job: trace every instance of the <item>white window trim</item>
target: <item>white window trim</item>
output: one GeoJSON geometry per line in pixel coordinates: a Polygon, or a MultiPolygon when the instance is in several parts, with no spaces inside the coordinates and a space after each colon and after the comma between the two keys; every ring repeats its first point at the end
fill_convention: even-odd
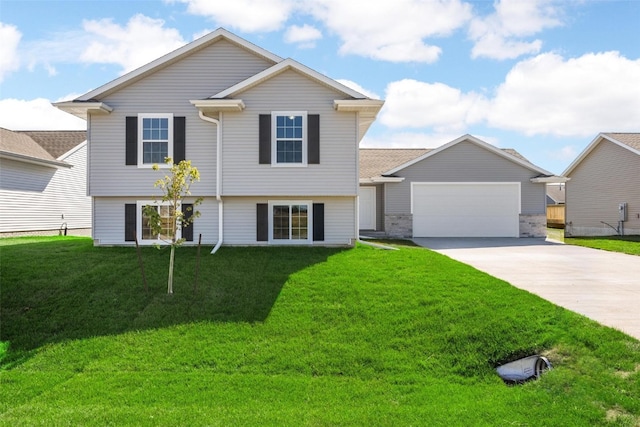
{"type": "MultiPolygon", "coordinates": [[[[136,233],[138,241],[140,245],[145,245],[162,244],[167,242],[159,238],[153,239],[142,239],[142,225],[143,215],[142,210],[143,206],[151,205],[162,206],[167,206],[171,204],[170,202],[165,202],[153,200],[138,200],[136,203],[136,233]]],[[[181,228],[179,225],[176,233],[178,239],[182,238],[181,232],[181,228]]],[[[181,211],[181,202],[178,205],[178,210],[181,211]]]]}
{"type": "Polygon", "coordinates": [[[308,245],[313,243],[313,202],[308,200],[270,200],[268,203],[269,214],[268,212],[268,221],[269,233],[268,240],[269,244],[278,245],[308,245]],[[273,207],[277,205],[307,205],[307,239],[302,240],[300,239],[273,239],[273,207]]]}
{"type": "Polygon", "coordinates": [[[271,146],[272,159],[271,163],[272,167],[306,167],[308,163],[307,150],[307,144],[308,124],[307,119],[308,111],[272,111],[271,114],[272,125],[271,146]],[[302,163],[277,163],[277,116],[302,116],[302,163]]]}
{"type": "MultiPolygon", "coordinates": [[[[138,116],[138,168],[152,168],[155,163],[144,163],[143,148],[143,119],[148,118],[168,118],[168,157],[173,158],[173,147],[174,143],[173,138],[173,113],[140,113],[138,116]]],[[[163,168],[169,168],[170,166],[166,164],[163,159],[162,163],[157,163],[158,167],[163,168]]]]}

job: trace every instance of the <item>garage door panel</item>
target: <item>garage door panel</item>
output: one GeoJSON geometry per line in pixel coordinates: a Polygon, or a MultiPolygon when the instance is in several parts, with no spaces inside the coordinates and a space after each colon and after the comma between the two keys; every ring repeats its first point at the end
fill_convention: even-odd
{"type": "Polygon", "coordinates": [[[413,191],[413,232],[415,237],[518,237],[519,231],[520,189],[518,183],[458,183],[452,184],[434,183],[432,184],[414,184],[413,191]]]}

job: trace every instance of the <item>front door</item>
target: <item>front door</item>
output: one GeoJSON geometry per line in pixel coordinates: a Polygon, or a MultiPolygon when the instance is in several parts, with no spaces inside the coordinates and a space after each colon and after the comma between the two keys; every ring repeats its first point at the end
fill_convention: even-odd
{"type": "Polygon", "coordinates": [[[359,228],[362,230],[376,230],[376,187],[359,187],[359,228]]]}

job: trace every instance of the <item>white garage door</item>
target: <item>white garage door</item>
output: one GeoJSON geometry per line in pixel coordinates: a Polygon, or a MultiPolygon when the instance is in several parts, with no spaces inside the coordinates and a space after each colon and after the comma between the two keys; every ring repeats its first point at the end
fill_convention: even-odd
{"type": "Polygon", "coordinates": [[[519,237],[520,187],[520,183],[412,183],[412,194],[413,232],[414,237],[519,237]]]}

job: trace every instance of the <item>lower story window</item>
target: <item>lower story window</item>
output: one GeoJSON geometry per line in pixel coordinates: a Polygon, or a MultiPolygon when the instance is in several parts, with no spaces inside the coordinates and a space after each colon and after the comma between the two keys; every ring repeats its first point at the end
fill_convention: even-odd
{"type": "Polygon", "coordinates": [[[288,243],[306,243],[310,242],[310,226],[311,222],[310,203],[297,201],[287,202],[281,202],[277,201],[270,203],[270,228],[271,240],[275,242],[288,243]]]}
{"type": "MultiPolygon", "coordinates": [[[[139,239],[143,242],[170,241],[173,237],[174,234],[172,225],[173,207],[167,204],[157,203],[150,201],[141,201],[137,203],[138,209],[137,208],[139,221],[137,229],[139,230],[139,239]],[[160,216],[161,230],[159,234],[154,234],[150,222],[150,218],[145,213],[146,206],[151,206],[156,209],[160,216]]],[[[177,230],[178,238],[180,237],[180,230],[177,230]]]]}

